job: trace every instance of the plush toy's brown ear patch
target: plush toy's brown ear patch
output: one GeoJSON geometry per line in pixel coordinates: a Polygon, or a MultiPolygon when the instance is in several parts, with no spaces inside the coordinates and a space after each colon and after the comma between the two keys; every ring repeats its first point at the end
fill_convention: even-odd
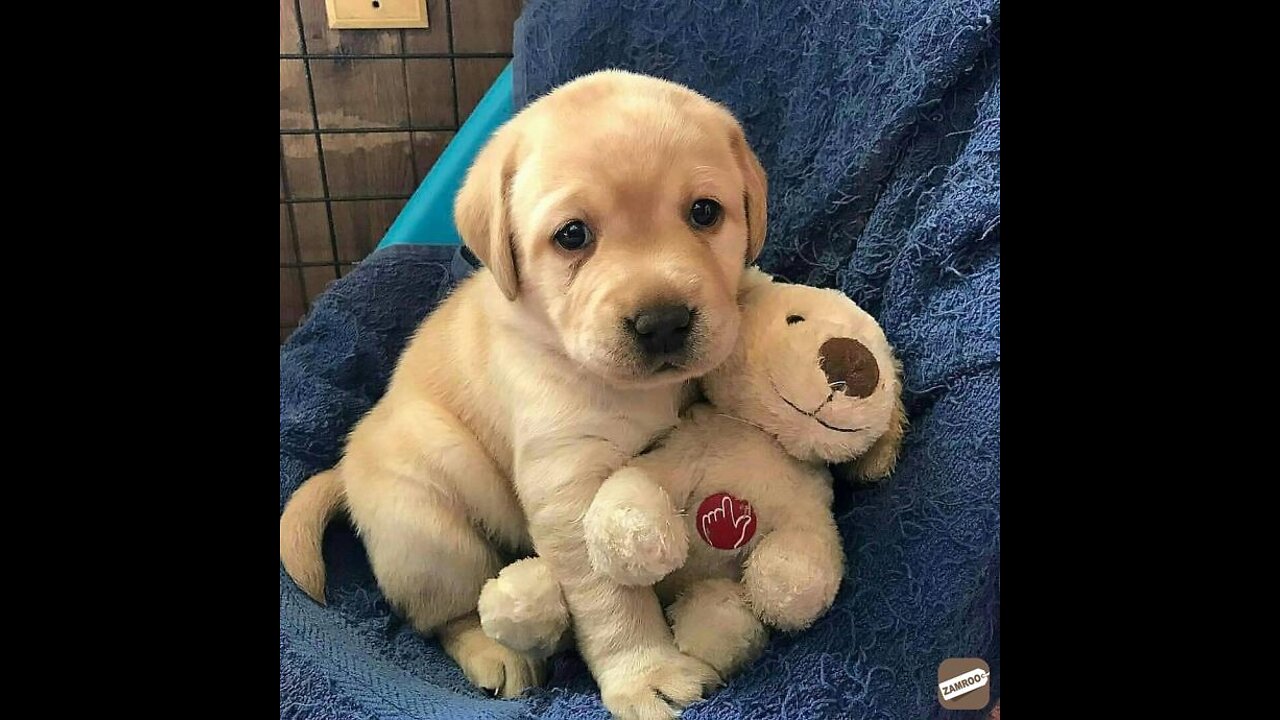
{"type": "Polygon", "coordinates": [[[873,394],[878,386],[880,377],[878,365],[872,353],[861,343],[851,338],[840,337],[827,340],[821,347],[819,363],[831,385],[843,384],[843,393],[851,397],[864,398],[873,394]]]}

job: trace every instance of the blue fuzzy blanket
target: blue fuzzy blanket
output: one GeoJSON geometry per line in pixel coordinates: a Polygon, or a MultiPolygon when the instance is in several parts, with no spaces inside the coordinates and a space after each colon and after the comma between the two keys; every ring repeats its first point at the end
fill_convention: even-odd
{"type": "MultiPolygon", "coordinates": [[[[676,79],[726,104],[741,118],[770,178],[770,236],[760,264],[793,281],[841,288],[879,318],[904,361],[910,428],[899,469],[883,487],[839,485],[836,510],[848,554],[848,573],[834,609],[808,632],[773,639],[765,656],[714,696],[686,711],[686,718],[914,718],[947,716],[936,701],[937,664],[948,657],[984,657],[993,671],[993,698],[999,696],[1000,207],[999,200],[999,4],[997,0],[815,0],[784,2],[617,0],[530,0],[516,29],[516,105],[578,74],[603,67],[622,67],[676,79]]],[[[492,700],[471,687],[434,641],[424,641],[394,616],[376,588],[362,550],[345,523],[337,522],[326,537],[330,606],[317,607],[280,574],[281,717],[285,718],[606,718],[593,682],[574,654],[556,660],[548,687],[515,701],[492,700]]],[[[280,353],[280,504],[305,477],[335,463],[346,431],[378,399],[410,331],[449,288],[451,249],[395,245],[377,253],[331,289],[280,353]]]]}

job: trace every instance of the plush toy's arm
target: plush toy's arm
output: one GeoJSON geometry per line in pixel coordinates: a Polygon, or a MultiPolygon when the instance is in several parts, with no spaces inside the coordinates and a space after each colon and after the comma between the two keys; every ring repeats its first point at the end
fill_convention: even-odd
{"type": "Polygon", "coordinates": [[[787,631],[801,630],[807,627],[831,607],[840,584],[844,568],[844,555],[839,535],[829,507],[814,507],[808,513],[797,513],[810,519],[807,523],[792,523],[776,528],[765,536],[753,550],[746,563],[743,579],[753,609],[765,624],[787,631]]]}
{"type": "Polygon", "coordinates": [[[544,658],[568,648],[571,644],[570,618],[559,583],[554,578],[546,561],[539,557],[528,557],[510,564],[483,586],[478,603],[478,612],[482,628],[489,637],[516,651],[544,658]]]}

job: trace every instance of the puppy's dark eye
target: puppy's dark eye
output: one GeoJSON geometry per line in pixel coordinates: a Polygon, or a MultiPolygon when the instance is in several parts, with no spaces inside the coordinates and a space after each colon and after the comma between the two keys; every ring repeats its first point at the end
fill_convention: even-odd
{"type": "Polygon", "coordinates": [[[802,322],[806,319],[802,316],[798,315],[789,315],[786,319],[787,324],[791,325],[802,322]]]}
{"type": "Polygon", "coordinates": [[[704,198],[695,201],[691,207],[689,216],[692,223],[697,226],[705,228],[713,226],[719,219],[722,213],[722,208],[720,204],[714,200],[704,198]]]}
{"type": "Polygon", "coordinates": [[[555,243],[566,250],[573,251],[581,250],[593,241],[593,234],[588,226],[580,220],[574,220],[567,223],[556,232],[554,238],[555,243]]]}

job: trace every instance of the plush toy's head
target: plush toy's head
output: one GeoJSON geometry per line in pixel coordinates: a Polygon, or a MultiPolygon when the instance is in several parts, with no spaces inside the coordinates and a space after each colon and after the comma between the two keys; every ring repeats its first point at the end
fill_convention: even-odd
{"type": "Polygon", "coordinates": [[[742,323],[737,347],[727,361],[703,378],[702,386],[709,400],[724,412],[757,425],[777,438],[788,453],[805,461],[844,462],[857,458],[859,474],[876,479],[890,473],[896,461],[905,421],[901,400],[900,367],[878,322],[839,291],[778,283],[753,267],[744,278],[741,295],[742,323]]]}

